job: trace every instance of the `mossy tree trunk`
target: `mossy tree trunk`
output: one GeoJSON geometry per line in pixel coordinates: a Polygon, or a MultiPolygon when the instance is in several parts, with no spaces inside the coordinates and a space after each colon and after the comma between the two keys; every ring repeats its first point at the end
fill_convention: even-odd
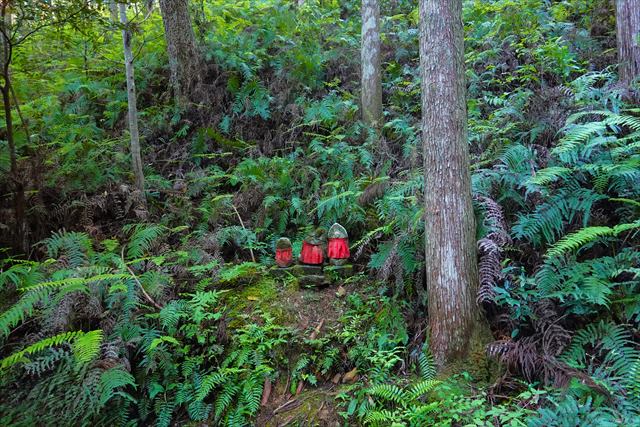
{"type": "Polygon", "coordinates": [[[475,298],[478,281],[474,210],[472,205],[467,130],[466,95],[462,14],[462,0],[420,0],[420,48],[422,87],[422,137],[424,154],[426,243],[426,272],[431,348],[438,366],[442,367],[466,356],[479,311],[475,298]]]}

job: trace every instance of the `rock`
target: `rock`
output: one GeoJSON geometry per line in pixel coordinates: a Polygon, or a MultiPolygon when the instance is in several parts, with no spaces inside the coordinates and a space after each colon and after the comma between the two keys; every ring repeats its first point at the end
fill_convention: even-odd
{"type": "Polygon", "coordinates": [[[300,276],[305,275],[323,275],[323,270],[322,266],[307,265],[303,264],[297,264],[299,265],[294,265],[291,269],[294,275],[300,276]]]}
{"type": "Polygon", "coordinates": [[[270,273],[275,277],[286,277],[290,275],[296,275],[296,271],[295,268],[296,266],[286,268],[276,267],[278,266],[271,268],[270,273]]]}
{"type": "Polygon", "coordinates": [[[318,287],[330,285],[330,281],[323,275],[304,275],[299,277],[299,285],[306,287],[318,287]]]}
{"type": "Polygon", "coordinates": [[[348,265],[336,266],[338,265],[327,266],[324,270],[326,274],[333,278],[340,278],[342,279],[353,276],[353,265],[347,264],[348,265]]]}

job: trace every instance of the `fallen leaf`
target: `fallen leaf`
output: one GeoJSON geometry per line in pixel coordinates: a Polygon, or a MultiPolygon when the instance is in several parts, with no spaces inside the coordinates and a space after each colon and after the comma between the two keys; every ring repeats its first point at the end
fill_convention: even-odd
{"type": "Polygon", "coordinates": [[[346,295],[346,290],[343,286],[339,286],[336,292],[336,296],[338,297],[342,297],[346,295]]]}
{"type": "Polygon", "coordinates": [[[355,368],[353,369],[347,373],[346,373],[342,379],[343,384],[347,382],[354,383],[358,376],[358,372],[357,368],[355,368]]]}

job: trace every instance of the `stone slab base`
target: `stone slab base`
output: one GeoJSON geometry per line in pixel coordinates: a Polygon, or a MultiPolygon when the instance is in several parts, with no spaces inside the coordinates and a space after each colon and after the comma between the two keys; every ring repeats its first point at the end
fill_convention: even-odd
{"type": "Polygon", "coordinates": [[[271,274],[276,277],[286,277],[290,275],[297,277],[301,286],[308,287],[319,287],[331,285],[335,281],[349,277],[353,275],[353,265],[333,266],[335,265],[320,266],[297,264],[286,268],[275,267],[271,269],[271,274]]]}

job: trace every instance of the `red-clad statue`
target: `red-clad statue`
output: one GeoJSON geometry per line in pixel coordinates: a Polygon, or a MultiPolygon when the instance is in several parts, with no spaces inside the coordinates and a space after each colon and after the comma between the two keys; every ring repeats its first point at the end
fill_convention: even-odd
{"type": "Polygon", "coordinates": [[[328,257],[331,264],[336,265],[342,265],[346,263],[350,255],[348,235],[344,227],[335,222],[329,230],[328,237],[328,257]]]}
{"type": "Polygon", "coordinates": [[[275,259],[276,263],[279,267],[284,268],[291,266],[293,262],[293,258],[292,245],[289,239],[283,237],[278,240],[276,244],[276,254],[275,259]]]}
{"type": "Polygon", "coordinates": [[[319,228],[304,239],[299,261],[303,264],[312,265],[321,265],[324,263],[324,259],[326,242],[326,237],[324,229],[319,228]]]}

